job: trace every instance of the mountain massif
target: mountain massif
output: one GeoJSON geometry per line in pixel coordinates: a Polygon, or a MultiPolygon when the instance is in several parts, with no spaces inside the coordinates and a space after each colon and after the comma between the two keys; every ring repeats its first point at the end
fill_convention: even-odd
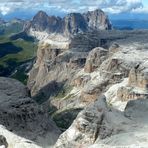
{"type": "Polygon", "coordinates": [[[40,38],[35,35],[36,34],[39,32],[43,32],[48,34],[58,34],[62,35],[66,37],[71,37],[69,36],[75,35],[79,33],[86,32],[94,30],[108,30],[112,28],[109,20],[105,13],[101,10],[99,9],[96,10],[81,14],[79,13],[71,13],[66,16],[63,18],[58,17],[54,16],[48,16],[45,12],[41,11],[39,11],[29,23],[27,23],[24,29],[26,31],[30,34],[35,36],[38,38],[40,38]]]}

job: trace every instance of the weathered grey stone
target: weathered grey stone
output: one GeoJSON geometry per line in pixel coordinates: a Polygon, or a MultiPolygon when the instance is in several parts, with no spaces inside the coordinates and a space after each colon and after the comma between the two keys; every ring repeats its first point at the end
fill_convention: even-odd
{"type": "Polygon", "coordinates": [[[132,123],[128,118],[124,117],[124,115],[120,112],[110,108],[107,104],[104,96],[103,96],[98,99],[98,100],[91,104],[78,114],[77,118],[76,119],[67,131],[62,134],[59,138],[55,146],[56,148],[60,147],[61,148],[68,148],[70,145],[72,148],[76,146],[87,147],[90,145],[94,144],[96,140],[106,139],[107,138],[115,134],[119,134],[121,132],[126,132],[127,128],[128,125],[132,123]]]}
{"type": "Polygon", "coordinates": [[[145,120],[147,120],[148,114],[147,115],[148,107],[148,100],[146,99],[138,99],[136,100],[130,100],[127,104],[126,108],[125,109],[125,113],[124,111],[125,116],[126,116],[132,119],[134,118],[136,120],[143,118],[145,118],[145,120]]]}
{"type": "Polygon", "coordinates": [[[0,77],[0,124],[6,127],[9,131],[13,132],[19,136],[20,136],[33,141],[43,146],[52,145],[55,143],[60,133],[60,130],[56,127],[55,123],[51,120],[48,114],[43,110],[41,106],[38,105],[35,101],[30,98],[29,97],[28,92],[25,86],[19,82],[13,79],[0,77]]]}
{"type": "Polygon", "coordinates": [[[89,73],[93,72],[96,68],[100,67],[100,66],[105,59],[107,58],[108,50],[98,47],[97,47],[93,49],[92,50],[89,54],[87,58],[86,63],[84,69],[84,71],[89,73]]]}
{"type": "Polygon", "coordinates": [[[131,70],[129,76],[129,86],[134,87],[139,87],[145,90],[148,90],[148,61],[144,62],[146,63],[140,64],[138,65],[131,70]]]}

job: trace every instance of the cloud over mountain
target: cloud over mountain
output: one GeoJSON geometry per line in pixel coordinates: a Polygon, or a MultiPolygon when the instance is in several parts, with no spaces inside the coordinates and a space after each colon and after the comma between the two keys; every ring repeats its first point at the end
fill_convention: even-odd
{"type": "Polygon", "coordinates": [[[89,10],[93,10],[97,8],[101,8],[102,9],[106,12],[111,13],[133,12],[139,12],[144,9],[143,7],[142,0],[1,0],[0,3],[0,13],[4,15],[5,15],[14,11],[19,10],[30,10],[28,11],[35,10],[41,10],[41,9],[46,11],[46,10],[50,11],[51,10],[62,12],[72,12],[79,11],[81,12],[89,10]]]}

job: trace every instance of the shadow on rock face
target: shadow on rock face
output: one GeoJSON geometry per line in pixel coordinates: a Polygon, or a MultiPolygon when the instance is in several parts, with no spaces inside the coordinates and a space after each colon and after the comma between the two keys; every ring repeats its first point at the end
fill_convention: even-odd
{"type": "Polygon", "coordinates": [[[5,146],[5,148],[8,148],[8,144],[6,138],[4,136],[0,135],[0,146],[5,146]]]}
{"type": "MultiPolygon", "coordinates": [[[[44,111],[42,107],[37,104],[34,100],[28,97],[28,92],[25,86],[19,82],[15,80],[7,78],[0,78],[0,124],[6,127],[6,129],[19,136],[30,140],[35,142],[39,145],[45,147],[54,144],[58,138],[61,132],[60,131],[56,126],[55,124],[50,118],[47,112],[44,111]]],[[[1,142],[5,141],[4,137],[0,142],[1,142]]]]}
{"type": "Polygon", "coordinates": [[[69,109],[59,112],[56,113],[56,111],[52,116],[52,118],[60,129],[63,131],[66,131],[64,130],[68,129],[75,119],[80,111],[82,110],[82,108],[79,108],[75,109],[69,109]]]}
{"type": "Polygon", "coordinates": [[[32,98],[37,102],[40,104],[41,104],[47,101],[50,97],[55,96],[56,96],[63,87],[65,83],[66,82],[61,82],[51,81],[51,82],[47,84],[47,85],[40,89],[38,93],[34,96],[32,98]]]}

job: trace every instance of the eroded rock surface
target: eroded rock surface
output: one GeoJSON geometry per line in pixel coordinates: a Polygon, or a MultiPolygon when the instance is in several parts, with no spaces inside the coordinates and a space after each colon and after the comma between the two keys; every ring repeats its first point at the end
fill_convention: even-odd
{"type": "MultiPolygon", "coordinates": [[[[6,127],[7,130],[11,132],[19,137],[22,137],[28,139],[35,142],[42,147],[49,147],[49,146],[54,144],[56,141],[60,133],[59,129],[57,128],[55,124],[49,117],[47,113],[43,110],[41,106],[40,106],[34,101],[30,98],[29,97],[28,92],[29,92],[25,86],[19,82],[13,79],[0,77],[0,124],[6,127]]],[[[8,141],[8,145],[12,145],[15,147],[18,143],[13,142],[12,144],[13,140],[10,141],[9,133],[8,135],[6,131],[0,130],[0,135],[1,135],[5,136],[8,141]]]]}
{"type": "MultiPolygon", "coordinates": [[[[104,94],[106,95],[107,101],[116,108],[124,110],[126,103],[130,100],[140,98],[147,98],[147,64],[148,57],[147,59],[148,52],[146,43],[141,44],[135,43],[135,39],[133,36],[134,35],[141,38],[141,34],[145,36],[144,32],[126,32],[122,34],[120,31],[116,31],[116,36],[112,31],[108,32],[102,32],[89,32],[82,34],[76,35],[70,44],[68,48],[60,48],[60,45],[58,48],[51,46],[47,43],[40,43],[40,45],[37,54],[37,60],[29,74],[28,86],[31,91],[31,94],[34,99],[43,105],[43,107],[53,115],[54,120],[59,120],[59,114],[68,114],[74,115],[68,111],[76,110],[80,110],[104,94]],[[134,39],[132,39],[133,43],[131,45],[131,40],[132,36],[134,39]],[[123,40],[123,44],[119,44],[118,42],[122,42],[123,40]],[[131,70],[137,68],[132,72],[131,70]],[[54,118],[58,117],[58,119],[54,118]]],[[[77,117],[75,113],[73,118],[77,117]]],[[[66,124],[67,120],[62,126],[66,124]]],[[[145,42],[144,38],[142,42],[145,42]]],[[[141,39],[138,41],[141,42],[141,39]]]]}
{"type": "Polygon", "coordinates": [[[106,57],[107,59],[108,50],[101,48],[95,48],[94,50],[93,48],[91,52],[90,50],[89,56],[87,58],[86,65],[85,63],[84,71],[89,73],[93,72],[97,67],[98,69],[104,60],[105,62],[106,57]]]}
{"type": "Polygon", "coordinates": [[[91,104],[82,111],[79,114],[73,123],[67,131],[62,134],[58,140],[55,146],[55,148],[83,147],[82,148],[88,147],[99,148],[105,147],[128,146],[128,147],[135,146],[140,146],[145,147],[148,143],[147,133],[148,129],[147,122],[148,122],[147,117],[147,111],[148,113],[147,106],[148,101],[147,99],[137,100],[133,100],[128,103],[124,112],[122,112],[118,110],[116,110],[108,105],[104,96],[103,96],[93,103],[91,104]]]}

